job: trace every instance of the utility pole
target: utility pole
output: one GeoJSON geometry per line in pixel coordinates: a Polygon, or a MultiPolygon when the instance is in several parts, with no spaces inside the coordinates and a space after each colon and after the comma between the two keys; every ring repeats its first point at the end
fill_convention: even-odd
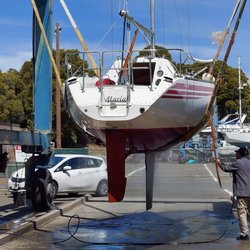
{"type": "MultiPolygon", "coordinates": [[[[57,79],[56,80],[56,148],[61,148],[61,106],[60,89],[60,85],[57,79]]],[[[56,36],[56,64],[59,75],[60,75],[60,46],[59,41],[61,28],[57,22],[55,30],[56,36]]]]}

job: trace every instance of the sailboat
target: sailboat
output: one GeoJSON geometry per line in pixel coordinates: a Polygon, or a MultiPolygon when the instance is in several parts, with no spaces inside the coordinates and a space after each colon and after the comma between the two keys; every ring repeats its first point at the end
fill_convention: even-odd
{"type": "MultiPolygon", "coordinates": [[[[126,58],[121,57],[114,61],[111,67],[105,72],[102,66],[108,53],[115,53],[107,51],[99,53],[100,67],[90,69],[85,67],[82,75],[76,74],[68,78],[65,84],[66,105],[70,115],[79,128],[105,143],[107,148],[107,154],[109,201],[114,202],[121,201],[124,197],[126,184],[125,169],[125,158],[132,153],[145,153],[146,177],[146,206],[148,210],[152,207],[155,158],[155,152],[162,151],[190,138],[207,124],[209,110],[211,109],[216,88],[215,80],[211,73],[205,72],[206,68],[197,73],[193,72],[186,74],[177,69],[176,65],[169,59],[157,56],[154,37],[154,21],[149,29],[138,22],[125,10],[121,10],[120,14],[128,23],[135,26],[135,34],[128,50],[119,51],[120,55],[127,51],[126,58]],[[150,49],[142,54],[133,49],[139,30],[149,35],[151,43],[150,49]]],[[[151,0],[151,21],[154,20],[154,1],[151,0]]],[[[86,51],[83,56],[89,56],[92,52],[86,51]]],[[[187,57],[197,61],[188,54],[187,57]]],[[[69,58],[65,61],[70,65],[69,58]]],[[[183,49],[179,51],[183,55],[183,49]]],[[[214,62],[210,60],[205,62],[214,62]]]]}
{"type": "Polygon", "coordinates": [[[240,57],[238,56],[238,79],[239,88],[238,86],[239,92],[239,115],[238,113],[239,119],[238,125],[236,128],[225,130],[224,133],[226,142],[238,147],[245,147],[250,148],[250,124],[244,123],[244,121],[247,115],[243,113],[242,112],[242,105],[241,92],[243,88],[244,84],[242,86],[241,80],[240,57]]]}

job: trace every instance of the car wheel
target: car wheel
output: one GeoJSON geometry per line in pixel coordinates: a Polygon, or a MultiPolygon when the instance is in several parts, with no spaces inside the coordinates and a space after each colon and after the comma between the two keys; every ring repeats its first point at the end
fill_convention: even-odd
{"type": "Polygon", "coordinates": [[[106,180],[101,180],[98,185],[96,191],[96,196],[107,196],[108,194],[108,181],[106,180]]]}
{"type": "Polygon", "coordinates": [[[56,196],[58,191],[58,186],[55,181],[52,181],[52,182],[48,184],[48,189],[53,200],[54,199],[55,199],[56,196]]]}

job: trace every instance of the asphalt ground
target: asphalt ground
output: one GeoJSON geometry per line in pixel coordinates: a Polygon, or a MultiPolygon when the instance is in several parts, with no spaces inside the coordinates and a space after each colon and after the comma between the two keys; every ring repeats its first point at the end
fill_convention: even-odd
{"type": "Polygon", "coordinates": [[[0,241],[2,245],[0,249],[10,250],[13,249],[80,249],[151,249],[206,249],[210,250],[223,249],[245,250],[250,248],[249,242],[240,242],[235,240],[238,224],[234,216],[230,214],[231,203],[225,200],[220,201],[212,200],[208,201],[196,200],[187,202],[183,201],[171,200],[157,201],[154,205],[153,209],[149,211],[145,211],[145,202],[131,199],[118,203],[114,203],[110,204],[106,199],[90,198],[78,198],[73,201],[68,202],[63,208],[31,217],[27,214],[25,221],[17,227],[3,233],[4,237],[0,241]]]}
{"type": "Polygon", "coordinates": [[[76,207],[83,203],[85,199],[84,197],[80,197],[76,199],[68,197],[63,199],[58,198],[58,199],[54,201],[54,205],[50,211],[46,212],[34,212],[30,201],[28,200],[22,199],[22,202],[17,205],[14,201],[13,197],[9,191],[5,187],[1,186],[0,193],[0,245],[0,249],[6,249],[1,247],[3,245],[11,241],[17,237],[31,230],[37,229],[38,227],[51,221],[58,217],[62,214],[69,210],[71,210],[76,207]]]}
{"type": "MultiPolygon", "coordinates": [[[[154,200],[153,209],[146,211],[144,198],[138,198],[138,187],[134,187],[135,183],[140,183],[141,178],[139,165],[134,175],[128,178],[128,191],[123,202],[117,203],[109,203],[106,198],[96,198],[88,196],[73,198],[58,197],[55,201],[55,208],[47,213],[35,214],[28,205],[17,207],[13,204],[13,200],[6,190],[1,189],[1,209],[0,213],[1,225],[0,249],[71,249],[172,249],[213,249],[243,250],[250,249],[250,241],[237,241],[238,224],[229,194],[215,186],[211,175],[214,171],[211,167],[211,173],[206,174],[207,169],[202,166],[185,165],[180,166],[171,166],[167,168],[169,179],[165,180],[167,186],[157,188],[157,195],[154,200]],[[173,187],[177,183],[182,192],[173,191],[173,187]],[[190,196],[190,190],[197,192],[190,196]],[[205,196],[205,189],[210,195],[205,196]],[[167,198],[161,194],[167,193],[167,198]]],[[[227,187],[232,180],[227,174],[222,177],[223,185],[227,187]]],[[[161,175],[156,178],[162,181],[163,173],[161,169],[161,175]]],[[[210,166],[206,167],[210,170],[210,166]]]]}

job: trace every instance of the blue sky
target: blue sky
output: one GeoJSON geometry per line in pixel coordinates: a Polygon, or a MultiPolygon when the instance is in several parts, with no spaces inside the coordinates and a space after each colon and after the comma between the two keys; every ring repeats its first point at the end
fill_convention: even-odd
{"type": "MultiPolygon", "coordinates": [[[[231,16],[236,0],[167,0],[155,0],[156,6],[156,43],[169,48],[174,47],[182,48],[195,57],[205,59],[213,58],[217,50],[218,44],[213,44],[211,40],[211,33],[217,31],[224,31],[231,16]]],[[[122,37],[122,28],[123,20],[118,14],[119,10],[124,7],[124,0],[65,0],[90,50],[100,50],[121,49],[122,37]],[[112,24],[114,29],[110,31],[112,24]]],[[[0,0],[1,5],[0,12],[0,69],[5,72],[10,68],[14,68],[19,70],[24,61],[31,59],[32,53],[32,6],[30,0],[0,0]]],[[[247,3],[241,22],[237,36],[228,63],[232,67],[238,67],[237,55],[241,57],[241,68],[250,78],[250,60],[249,62],[250,46],[249,24],[250,10],[249,3],[247,3]]],[[[76,48],[82,51],[80,43],[61,5],[59,0],[54,0],[53,18],[54,26],[58,21],[62,29],[60,37],[61,48],[76,48]]],[[[134,18],[145,25],[149,25],[149,0],[133,0],[128,3],[129,11],[134,18]]],[[[141,48],[145,46],[143,38],[137,38],[136,48],[141,48]]],[[[52,43],[55,47],[55,36],[52,43]]]]}

